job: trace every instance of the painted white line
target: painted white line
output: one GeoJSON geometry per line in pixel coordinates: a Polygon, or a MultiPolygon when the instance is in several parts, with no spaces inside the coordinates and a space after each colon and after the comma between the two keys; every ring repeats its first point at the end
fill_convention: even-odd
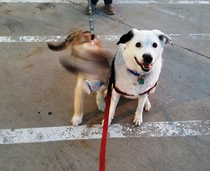
{"type": "MultiPolygon", "coordinates": [[[[114,3],[115,4],[210,4],[210,1],[208,0],[147,0],[115,0],[114,3]]],[[[77,3],[75,4],[82,3],[87,3],[87,0],[0,0],[0,3],[77,3]]],[[[98,1],[100,2],[98,3],[104,3],[102,2],[98,1]]]]}
{"type": "MultiPolygon", "coordinates": [[[[5,43],[22,42],[60,42],[65,40],[66,38],[66,36],[0,36],[0,43],[5,43]]],[[[187,39],[204,40],[210,40],[210,34],[203,34],[197,33],[195,34],[190,34],[186,35],[178,34],[167,34],[173,39],[187,39]]],[[[122,35],[98,35],[98,38],[102,41],[118,41],[121,36],[122,35]]]]}
{"type": "Polygon", "coordinates": [[[185,0],[187,1],[179,0],[149,0],[151,1],[143,0],[115,0],[114,3],[125,4],[183,4],[181,5],[188,4],[210,4],[210,1],[208,0],[185,0]]]}
{"type": "Polygon", "coordinates": [[[57,42],[65,40],[68,37],[66,36],[0,36],[0,42],[8,43],[17,42],[57,42]]]}
{"type": "MultiPolygon", "coordinates": [[[[163,122],[158,122],[144,123],[139,127],[132,124],[112,124],[109,128],[108,138],[125,138],[136,137],[134,138],[143,137],[168,137],[201,136],[206,136],[210,135],[210,120],[203,121],[201,120],[196,120],[194,121],[185,121],[163,122]]],[[[102,129],[100,125],[86,126],[88,125],[84,125],[76,127],[73,126],[59,127],[31,128],[19,129],[0,129],[0,144],[10,144],[31,143],[49,142],[58,141],[71,140],[94,139],[101,139],[102,129]]]]}
{"type": "MultiPolygon", "coordinates": [[[[4,43],[9,42],[7,43],[18,42],[59,42],[63,41],[68,37],[66,36],[0,36],[0,42],[4,43]]],[[[100,35],[97,37],[101,40],[108,41],[115,41],[119,40],[120,36],[121,35],[100,35]]]]}

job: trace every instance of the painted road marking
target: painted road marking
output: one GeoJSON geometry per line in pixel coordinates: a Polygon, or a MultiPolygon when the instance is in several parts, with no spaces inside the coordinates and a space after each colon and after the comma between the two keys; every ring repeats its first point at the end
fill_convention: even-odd
{"type": "MultiPolygon", "coordinates": [[[[66,36],[0,36],[0,43],[4,43],[21,42],[59,42],[63,41],[68,37],[66,36]]],[[[180,34],[167,34],[173,39],[186,39],[203,40],[210,40],[210,34],[204,34],[197,33],[193,34],[184,35],[180,34]]],[[[122,35],[98,35],[98,38],[102,41],[118,41],[121,36],[122,35]]]]}
{"type": "MultiPolygon", "coordinates": [[[[143,123],[140,127],[138,127],[132,124],[112,124],[109,128],[108,138],[129,138],[133,137],[137,138],[142,137],[175,137],[198,136],[210,136],[210,120],[195,120],[193,121],[184,121],[162,122],[147,122],[143,123]]],[[[11,129],[0,129],[0,144],[11,144],[30,143],[51,142],[56,141],[73,140],[96,139],[100,139],[102,134],[102,130],[101,125],[94,125],[92,126],[82,125],[77,127],[73,126],[50,127],[38,128],[11,129]]]]}
{"type": "MultiPolygon", "coordinates": [[[[115,0],[114,3],[115,4],[210,4],[210,1],[208,0],[147,0],[115,0]]],[[[1,2],[10,3],[87,3],[87,0],[0,0],[0,4],[1,2]]],[[[99,3],[103,3],[102,1],[100,2],[99,0],[99,3]]]]}

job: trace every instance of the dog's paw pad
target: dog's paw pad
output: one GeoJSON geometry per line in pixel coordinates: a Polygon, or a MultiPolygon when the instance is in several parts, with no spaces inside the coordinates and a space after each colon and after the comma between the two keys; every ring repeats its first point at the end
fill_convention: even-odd
{"type": "Polygon", "coordinates": [[[74,116],[73,117],[71,121],[72,125],[75,126],[79,126],[77,125],[81,124],[82,120],[82,117],[74,116]]]}
{"type": "Polygon", "coordinates": [[[103,112],[105,111],[106,102],[105,104],[105,102],[102,102],[98,103],[98,109],[103,112]]]}
{"type": "Polygon", "coordinates": [[[141,118],[139,118],[135,117],[133,121],[133,122],[136,126],[140,126],[142,123],[143,122],[141,118]]]}

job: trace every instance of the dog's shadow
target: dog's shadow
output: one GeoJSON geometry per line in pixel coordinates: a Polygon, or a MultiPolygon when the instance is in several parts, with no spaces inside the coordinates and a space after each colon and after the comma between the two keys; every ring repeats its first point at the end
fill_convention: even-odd
{"type": "MultiPolygon", "coordinates": [[[[133,118],[131,120],[131,116],[132,118],[134,114],[136,109],[137,101],[136,99],[131,99],[121,98],[117,106],[114,118],[112,122],[113,123],[119,123],[126,120],[126,122],[131,122],[133,118]],[[127,121],[128,120],[130,121],[127,121]]],[[[94,110],[88,113],[85,113],[83,117],[82,125],[86,125],[101,124],[101,123],[104,118],[104,112],[99,111],[96,107],[94,110]]]]}

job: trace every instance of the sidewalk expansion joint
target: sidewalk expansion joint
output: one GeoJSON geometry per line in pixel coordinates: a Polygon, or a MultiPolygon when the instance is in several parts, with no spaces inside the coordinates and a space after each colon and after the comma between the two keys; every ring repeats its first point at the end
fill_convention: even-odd
{"type": "Polygon", "coordinates": [[[174,43],[174,45],[175,45],[181,48],[189,51],[196,54],[206,58],[209,59],[210,59],[210,56],[207,56],[198,52],[193,50],[189,48],[187,48],[185,47],[174,43]]]}

